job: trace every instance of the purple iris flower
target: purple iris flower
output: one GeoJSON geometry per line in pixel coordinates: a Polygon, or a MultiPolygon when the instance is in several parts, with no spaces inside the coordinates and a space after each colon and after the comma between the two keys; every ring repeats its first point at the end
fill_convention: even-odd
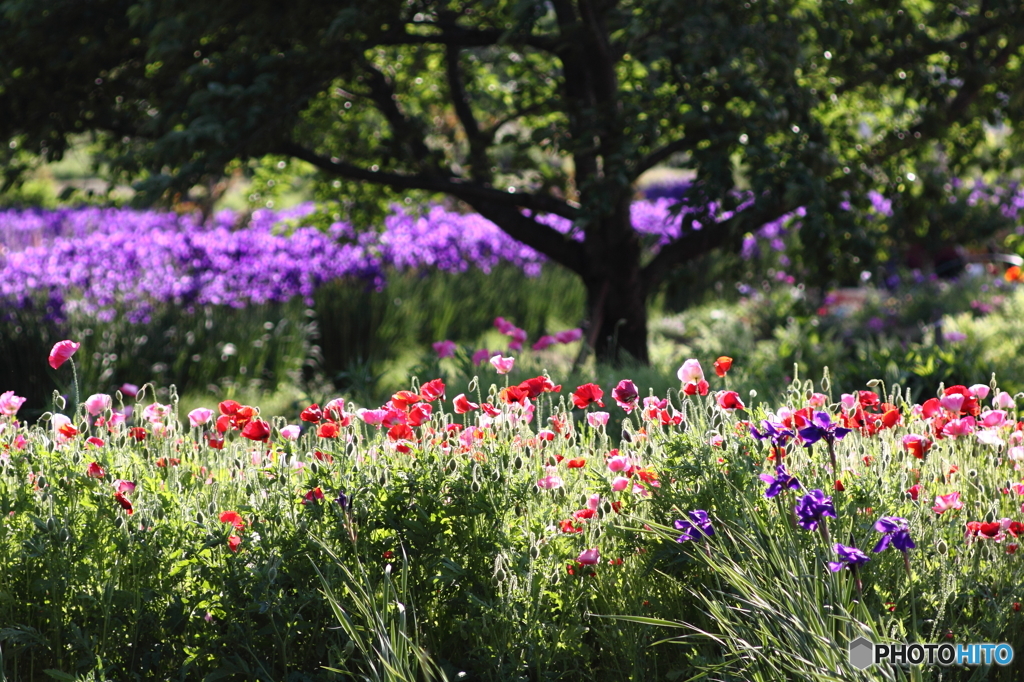
{"type": "Polygon", "coordinates": [[[823,522],[825,517],[837,518],[831,496],[826,496],[822,490],[816,489],[801,497],[795,508],[799,525],[806,530],[815,531],[819,524],[823,522]]]}
{"type": "Polygon", "coordinates": [[[774,477],[768,474],[762,474],[758,477],[763,481],[769,484],[765,492],[767,498],[773,498],[786,489],[799,489],[801,486],[797,478],[788,473],[784,465],[780,465],[776,467],[776,476],[774,477]]]}
{"type": "Polygon", "coordinates": [[[752,424],[750,430],[752,435],[759,440],[763,441],[769,438],[774,446],[778,447],[783,447],[789,439],[794,437],[794,432],[786,428],[784,424],[767,420],[762,420],[761,424],[764,431],[760,432],[752,424]]]}
{"type": "Polygon", "coordinates": [[[872,551],[876,553],[883,551],[890,546],[904,552],[917,546],[910,537],[907,519],[896,517],[880,517],[873,526],[876,531],[884,534],[872,551]]]}
{"type": "Polygon", "coordinates": [[[688,511],[687,513],[691,520],[676,520],[674,523],[675,528],[684,532],[676,540],[680,543],[691,540],[699,540],[705,537],[709,537],[714,535],[714,529],[711,523],[707,512],[703,510],[688,511]]]}
{"type": "Polygon", "coordinates": [[[839,426],[838,422],[833,423],[828,413],[821,411],[815,412],[809,425],[799,430],[800,436],[804,439],[806,447],[809,447],[818,441],[823,439],[830,444],[845,437],[852,430],[839,426]]]}
{"type": "Polygon", "coordinates": [[[342,491],[334,501],[344,510],[350,511],[352,507],[352,498],[343,492],[342,491]]]}
{"type": "Polygon", "coordinates": [[[832,572],[836,572],[845,568],[849,568],[853,569],[867,562],[870,558],[858,548],[851,546],[846,546],[838,543],[834,545],[834,550],[839,557],[839,561],[829,562],[828,566],[832,572]]]}

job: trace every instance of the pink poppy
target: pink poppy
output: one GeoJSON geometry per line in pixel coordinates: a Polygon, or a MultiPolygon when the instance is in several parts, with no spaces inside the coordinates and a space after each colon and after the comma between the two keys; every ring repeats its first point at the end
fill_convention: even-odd
{"type": "Polygon", "coordinates": [[[957,510],[963,508],[963,504],[960,500],[960,492],[953,492],[946,495],[937,495],[935,498],[935,504],[932,508],[932,511],[938,514],[942,514],[950,509],[957,510]]]}
{"type": "Polygon", "coordinates": [[[490,358],[490,362],[496,370],[498,374],[508,374],[513,368],[515,360],[513,357],[503,357],[499,354],[490,358]]]}
{"type": "Polygon", "coordinates": [[[582,565],[596,565],[600,560],[600,554],[598,548],[591,548],[583,551],[577,558],[577,562],[582,565]]]}
{"type": "Polygon", "coordinates": [[[1015,401],[1012,395],[1004,391],[999,391],[993,398],[992,402],[994,407],[1004,410],[1012,409],[1015,405],[1015,401]]]}
{"type": "Polygon", "coordinates": [[[638,391],[635,383],[627,379],[620,381],[612,391],[611,395],[621,409],[629,413],[637,407],[638,391]]]}
{"type": "Polygon", "coordinates": [[[557,341],[554,336],[546,335],[541,337],[531,346],[532,350],[538,351],[543,350],[550,346],[558,342],[557,341]]]}
{"type": "Polygon", "coordinates": [[[472,354],[471,361],[474,366],[478,366],[488,360],[494,354],[489,350],[483,347],[472,354]]]}
{"type": "Polygon", "coordinates": [[[685,384],[697,384],[705,380],[704,374],[701,366],[698,360],[692,358],[685,361],[677,372],[677,376],[680,381],[685,384]]]}
{"type": "Polygon", "coordinates": [[[1001,410],[991,410],[981,414],[981,422],[983,427],[988,428],[1002,428],[1006,423],[1006,419],[1007,415],[1005,411],[1001,410]]]}
{"type": "Polygon", "coordinates": [[[547,490],[556,489],[562,487],[564,484],[563,479],[557,475],[557,467],[549,466],[545,468],[546,475],[537,482],[537,487],[547,490]]]}
{"type": "Polygon", "coordinates": [[[286,441],[294,441],[298,439],[301,433],[301,427],[298,425],[288,425],[280,429],[280,434],[286,441]]]}
{"type": "Polygon", "coordinates": [[[118,493],[130,493],[134,492],[137,486],[134,482],[122,479],[117,479],[112,482],[113,489],[118,493]]]}
{"type": "Polygon", "coordinates": [[[231,552],[237,553],[241,543],[241,538],[233,534],[228,537],[227,543],[229,548],[231,552]]]}
{"type": "Polygon", "coordinates": [[[207,423],[213,415],[213,411],[208,408],[201,407],[194,409],[187,414],[191,425],[194,427],[199,427],[207,423]]]}
{"type": "Polygon", "coordinates": [[[23,397],[16,396],[13,391],[6,391],[0,395],[0,414],[10,416],[14,416],[27,399],[23,397]]]}
{"type": "Polygon", "coordinates": [[[629,479],[622,476],[618,476],[613,480],[612,485],[612,490],[616,492],[620,492],[626,489],[629,485],[629,479]]]}
{"type": "Polygon", "coordinates": [[[582,338],[582,329],[578,328],[575,328],[559,332],[553,336],[558,343],[567,344],[576,341],[582,338]]]}
{"type": "Polygon", "coordinates": [[[64,340],[55,344],[51,350],[48,358],[51,368],[57,369],[75,354],[82,344],[68,340],[64,340]]]}
{"type": "Polygon", "coordinates": [[[609,413],[597,411],[598,412],[592,412],[587,415],[587,419],[588,423],[591,427],[596,428],[599,426],[606,426],[610,417],[609,413]]]}
{"type": "Polygon", "coordinates": [[[375,409],[371,410],[363,408],[357,410],[357,416],[367,424],[376,426],[381,425],[384,420],[388,415],[389,411],[386,409],[375,409]]]}
{"type": "Polygon", "coordinates": [[[112,399],[110,395],[102,394],[96,394],[89,396],[84,402],[85,407],[90,415],[96,416],[111,408],[112,404],[112,399]]]}

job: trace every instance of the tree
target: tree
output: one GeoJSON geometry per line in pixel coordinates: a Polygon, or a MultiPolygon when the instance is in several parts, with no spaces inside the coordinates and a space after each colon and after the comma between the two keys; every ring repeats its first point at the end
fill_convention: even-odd
{"type": "Polygon", "coordinates": [[[800,235],[821,278],[842,278],[878,238],[838,205],[861,202],[868,185],[909,192],[908,169],[929,160],[956,170],[968,163],[991,125],[1000,125],[1015,146],[1024,27],[1017,4],[1009,0],[967,0],[939,5],[921,2],[762,0],[419,0],[190,3],[172,0],[6,0],[0,3],[0,137],[47,160],[61,157],[74,135],[92,131],[105,146],[113,170],[136,181],[142,200],[155,200],[219,174],[230,161],[279,154],[309,162],[338,193],[356,195],[374,187],[452,196],[583,279],[589,298],[588,340],[603,360],[646,359],[646,298],[670,272],[712,249],[736,247],[746,232],[801,205],[809,211],[800,235]],[[673,243],[649,254],[629,221],[635,181],[647,169],[669,162],[696,172],[686,200],[696,210],[673,243]],[[537,218],[550,213],[575,221],[567,236],[537,218]]]}

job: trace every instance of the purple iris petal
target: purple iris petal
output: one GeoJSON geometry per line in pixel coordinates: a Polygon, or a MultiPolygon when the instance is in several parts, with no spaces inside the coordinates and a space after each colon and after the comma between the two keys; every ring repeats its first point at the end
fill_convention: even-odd
{"type": "Polygon", "coordinates": [[[821,489],[814,489],[799,499],[795,509],[798,520],[798,524],[806,530],[816,530],[819,523],[823,522],[826,517],[836,518],[836,513],[830,496],[826,496],[821,489]]]}
{"type": "Polygon", "coordinates": [[[846,546],[838,543],[834,545],[834,550],[839,557],[839,561],[829,562],[828,566],[832,572],[836,572],[845,568],[853,568],[862,565],[868,561],[869,557],[856,547],[850,546],[846,546]]]}

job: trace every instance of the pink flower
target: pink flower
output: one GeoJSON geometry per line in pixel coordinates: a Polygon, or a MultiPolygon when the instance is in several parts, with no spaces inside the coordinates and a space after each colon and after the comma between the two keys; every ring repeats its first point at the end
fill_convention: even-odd
{"type": "Polygon", "coordinates": [[[1004,391],[998,391],[993,398],[992,402],[993,406],[999,409],[1006,410],[1012,409],[1015,405],[1015,401],[1012,395],[1004,391]]]}
{"type": "Polygon", "coordinates": [[[609,470],[616,473],[624,471],[632,466],[632,461],[628,456],[622,455],[617,455],[608,459],[607,464],[609,470]]]}
{"type": "Polygon", "coordinates": [[[108,428],[112,430],[126,423],[127,417],[124,413],[114,412],[107,421],[108,428]]]}
{"type": "Polygon", "coordinates": [[[809,406],[820,410],[825,408],[829,400],[827,395],[819,393],[813,393],[808,402],[809,406]]]}
{"type": "Polygon", "coordinates": [[[606,412],[592,412],[587,415],[588,424],[593,428],[597,428],[599,426],[604,426],[608,423],[610,415],[606,412]]]}
{"type": "Polygon", "coordinates": [[[63,340],[54,345],[49,354],[49,363],[51,367],[56,370],[69,359],[70,359],[81,346],[81,344],[68,340],[63,340]]]}
{"type": "Polygon", "coordinates": [[[553,336],[558,343],[567,344],[576,341],[582,338],[582,329],[578,328],[575,328],[559,332],[553,336]]]}
{"type": "Polygon", "coordinates": [[[955,415],[960,413],[961,409],[966,398],[963,394],[953,393],[941,397],[939,401],[942,407],[949,412],[955,415]]]}
{"type": "Polygon", "coordinates": [[[854,410],[858,403],[858,396],[851,394],[842,394],[840,403],[843,410],[848,412],[854,410]]]}
{"type": "Polygon", "coordinates": [[[502,317],[497,317],[494,321],[494,325],[502,334],[509,335],[516,329],[515,325],[507,321],[502,317]]]}
{"type": "Polygon", "coordinates": [[[537,482],[537,486],[542,489],[548,490],[560,488],[564,485],[563,479],[557,475],[557,467],[549,466],[545,467],[546,475],[537,482]]]}
{"type": "Polygon", "coordinates": [[[142,418],[152,423],[162,423],[165,418],[170,414],[171,408],[169,405],[164,405],[157,403],[152,403],[144,408],[142,415],[142,418]]]}
{"type": "Polygon", "coordinates": [[[513,357],[503,357],[499,354],[490,358],[490,362],[497,371],[498,374],[507,374],[513,367],[515,361],[513,357]]]}
{"type": "Polygon", "coordinates": [[[677,376],[680,381],[685,384],[691,384],[696,385],[705,380],[704,373],[698,360],[694,359],[687,359],[677,372],[677,376]]]}
{"type": "Polygon", "coordinates": [[[988,428],[1002,428],[1006,423],[1006,412],[1002,410],[991,410],[981,414],[981,422],[983,427],[988,428]]]}
{"type": "Polygon", "coordinates": [[[0,395],[0,414],[10,416],[14,416],[27,399],[23,397],[16,396],[13,391],[6,391],[0,395]]]}
{"type": "Polygon", "coordinates": [[[135,398],[139,391],[139,387],[136,385],[128,383],[124,383],[119,389],[122,394],[127,397],[131,398],[135,398]]]}
{"type": "Polygon", "coordinates": [[[577,562],[582,565],[594,565],[598,564],[600,560],[600,556],[598,548],[591,548],[583,551],[577,558],[577,562]]]}
{"type": "Polygon", "coordinates": [[[588,497],[587,504],[587,508],[596,511],[600,505],[601,499],[599,494],[595,493],[588,497]]]}
{"type": "Polygon", "coordinates": [[[194,409],[187,414],[191,425],[197,428],[207,423],[213,415],[212,409],[202,407],[194,409]]]}
{"type": "Polygon", "coordinates": [[[93,416],[97,416],[106,410],[111,408],[112,404],[112,400],[111,396],[104,394],[94,394],[85,400],[84,404],[89,414],[93,416]]]}
{"type": "Polygon", "coordinates": [[[488,360],[492,355],[491,351],[485,348],[482,348],[473,353],[471,360],[474,366],[477,366],[488,360]]]}
{"type": "Polygon", "coordinates": [[[935,499],[935,504],[931,510],[938,514],[941,514],[951,509],[957,510],[963,508],[963,504],[960,500],[960,492],[954,492],[946,495],[937,495],[935,499]]]}
{"type": "Polygon", "coordinates": [[[448,340],[444,340],[433,343],[432,346],[438,357],[438,359],[443,359],[449,357],[453,357],[457,348],[457,344],[455,342],[448,340]]]}
{"type": "Polygon", "coordinates": [[[950,420],[943,428],[943,434],[952,437],[968,435],[974,432],[976,423],[973,417],[968,416],[963,418],[955,419],[950,420]]]}
{"type": "Polygon", "coordinates": [[[990,393],[990,386],[983,384],[975,384],[968,389],[971,394],[980,400],[984,400],[990,393]]]}
{"type": "Polygon", "coordinates": [[[131,493],[135,491],[136,487],[136,483],[122,479],[115,479],[112,483],[115,492],[123,494],[126,493],[131,493]]]}
{"type": "Polygon", "coordinates": [[[281,428],[280,433],[283,438],[288,441],[294,441],[298,439],[301,433],[301,427],[298,425],[288,425],[281,428]]]}
{"type": "Polygon", "coordinates": [[[616,492],[620,492],[626,489],[629,485],[629,479],[622,476],[618,476],[613,480],[612,485],[612,490],[616,492]]]}
{"type": "Polygon", "coordinates": [[[361,420],[368,425],[381,425],[385,418],[388,416],[389,412],[387,409],[376,409],[372,410],[361,408],[356,413],[361,420]]]}

